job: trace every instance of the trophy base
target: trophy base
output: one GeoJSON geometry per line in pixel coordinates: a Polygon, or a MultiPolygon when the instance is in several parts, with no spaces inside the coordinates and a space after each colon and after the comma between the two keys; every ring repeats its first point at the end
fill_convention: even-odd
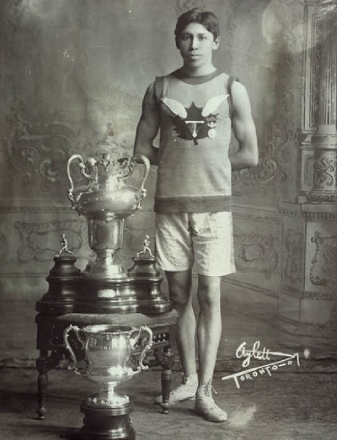
{"type": "Polygon", "coordinates": [[[48,292],[36,303],[36,310],[43,313],[56,314],[71,313],[73,310],[74,304],[78,290],[78,286],[81,281],[81,271],[75,265],[77,258],[71,254],[67,253],[54,257],[54,266],[50,271],[47,280],[49,284],[48,292]]]}
{"type": "Polygon", "coordinates": [[[81,412],[84,413],[84,424],[80,431],[80,440],[135,440],[136,436],[130,420],[130,414],[133,409],[133,404],[129,402],[119,406],[111,407],[107,405],[102,406],[94,404],[91,404],[87,401],[83,401],[80,407],[81,412]]]}
{"type": "Polygon", "coordinates": [[[120,265],[114,264],[107,264],[105,261],[104,264],[97,262],[90,264],[88,264],[84,272],[81,274],[87,279],[97,280],[112,279],[118,280],[127,278],[127,273],[124,268],[120,265]]]}
{"type": "Polygon", "coordinates": [[[85,288],[82,295],[77,296],[74,308],[74,313],[127,313],[160,314],[172,311],[172,305],[168,298],[161,292],[160,287],[162,280],[159,270],[156,267],[154,257],[133,257],[134,263],[133,267],[129,269],[125,278],[97,278],[91,277],[87,274],[82,276],[85,283],[85,288]]]}
{"type": "Polygon", "coordinates": [[[89,265],[83,272],[75,266],[76,258],[69,254],[54,258],[55,264],[46,280],[49,282],[49,290],[36,304],[36,311],[55,315],[67,313],[138,313],[153,315],[172,311],[172,305],[167,296],[161,292],[160,286],[163,280],[157,267],[155,257],[139,256],[133,258],[134,263],[133,267],[126,271],[117,265],[111,265],[109,271],[99,265],[89,265]]]}
{"type": "Polygon", "coordinates": [[[86,399],[85,403],[87,407],[104,408],[119,408],[124,406],[129,403],[129,397],[125,395],[122,396],[114,392],[110,395],[108,391],[104,393],[98,393],[90,396],[86,399]]]}

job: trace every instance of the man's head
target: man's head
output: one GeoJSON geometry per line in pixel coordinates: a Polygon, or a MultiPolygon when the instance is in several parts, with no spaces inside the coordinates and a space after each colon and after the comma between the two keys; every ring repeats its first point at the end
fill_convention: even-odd
{"type": "Polygon", "coordinates": [[[218,49],[220,43],[219,28],[219,24],[215,15],[210,12],[204,12],[197,7],[181,15],[178,19],[175,31],[176,41],[176,45],[183,59],[184,69],[191,74],[199,76],[210,73],[215,70],[212,61],[213,51],[218,49]]]}
{"type": "Polygon", "coordinates": [[[219,23],[217,17],[211,12],[203,11],[198,8],[194,8],[179,16],[176,24],[175,33],[176,44],[178,48],[178,42],[179,36],[186,27],[191,23],[198,23],[202,25],[206,30],[213,34],[214,40],[219,40],[220,31],[219,28],[219,23]]]}

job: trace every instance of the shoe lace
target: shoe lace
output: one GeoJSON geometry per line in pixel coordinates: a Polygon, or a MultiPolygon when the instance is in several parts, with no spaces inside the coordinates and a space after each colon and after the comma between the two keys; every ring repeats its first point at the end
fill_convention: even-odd
{"type": "Polygon", "coordinates": [[[212,397],[212,393],[217,394],[218,394],[217,392],[212,385],[210,381],[204,388],[205,395],[209,398],[213,400],[212,397]]]}

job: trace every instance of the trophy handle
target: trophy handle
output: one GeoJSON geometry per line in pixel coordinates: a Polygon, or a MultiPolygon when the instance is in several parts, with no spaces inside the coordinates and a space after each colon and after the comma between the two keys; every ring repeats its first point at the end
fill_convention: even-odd
{"type": "Polygon", "coordinates": [[[140,204],[143,199],[146,195],[146,190],[144,187],[146,181],[148,177],[150,170],[150,162],[148,158],[146,156],[142,155],[134,155],[130,160],[130,174],[128,175],[131,175],[137,163],[138,164],[143,164],[145,168],[144,171],[144,176],[143,176],[139,190],[140,190],[140,198],[138,204],[138,208],[140,208],[140,204]]]}
{"type": "Polygon", "coordinates": [[[96,183],[97,177],[92,168],[89,175],[85,170],[87,165],[89,165],[93,168],[95,164],[92,159],[88,159],[86,163],[83,158],[80,154],[74,154],[68,159],[67,166],[67,176],[70,184],[70,188],[68,190],[68,198],[70,199],[73,208],[77,208],[77,202],[79,198],[82,193],[77,196],[74,195],[74,189],[75,191],[73,180],[71,175],[70,166],[73,161],[77,159],[80,163],[79,162],[80,171],[81,175],[88,181],[87,185],[79,187],[83,193],[84,192],[90,190],[95,183],[96,183]]]}
{"type": "Polygon", "coordinates": [[[69,341],[69,332],[73,330],[78,340],[81,344],[83,349],[85,344],[83,340],[80,338],[79,333],[81,329],[80,328],[76,326],[70,325],[65,329],[64,334],[63,334],[66,347],[69,351],[72,359],[74,363],[74,365],[69,367],[70,369],[74,369],[75,373],[78,374],[83,375],[85,372],[86,368],[85,367],[82,371],[77,367],[78,361],[76,357],[75,353],[69,341]]]}
{"type": "Polygon", "coordinates": [[[151,347],[153,342],[153,333],[151,329],[149,327],[145,326],[141,326],[139,332],[139,337],[143,331],[144,332],[147,333],[148,337],[147,341],[139,357],[137,371],[145,370],[149,370],[149,366],[144,365],[143,362],[146,355],[146,354],[151,347]]]}
{"type": "Polygon", "coordinates": [[[134,328],[131,333],[130,336],[130,341],[132,348],[134,348],[138,341],[140,337],[141,333],[142,327],[138,328],[134,328]],[[136,334],[135,335],[135,336],[132,335],[136,334]]]}

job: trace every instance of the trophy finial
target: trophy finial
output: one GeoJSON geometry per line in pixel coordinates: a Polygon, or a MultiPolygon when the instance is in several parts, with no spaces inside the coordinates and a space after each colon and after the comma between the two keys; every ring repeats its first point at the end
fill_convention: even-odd
{"type": "Polygon", "coordinates": [[[65,233],[64,235],[63,233],[61,236],[61,247],[57,255],[55,256],[59,257],[63,256],[67,254],[73,254],[73,252],[68,249],[68,244],[65,233]]]}
{"type": "Polygon", "coordinates": [[[148,252],[150,256],[150,257],[154,258],[154,256],[150,248],[150,239],[149,235],[145,235],[145,236],[143,244],[143,250],[137,253],[137,257],[139,257],[141,255],[146,255],[148,252]]]}

